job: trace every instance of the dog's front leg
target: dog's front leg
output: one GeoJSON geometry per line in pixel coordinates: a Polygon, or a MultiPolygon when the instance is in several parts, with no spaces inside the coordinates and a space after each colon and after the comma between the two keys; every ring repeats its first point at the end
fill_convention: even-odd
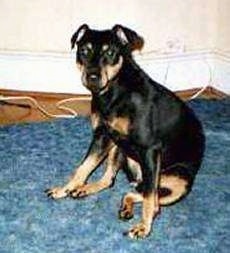
{"type": "Polygon", "coordinates": [[[57,199],[62,198],[67,196],[72,192],[79,187],[83,185],[89,176],[99,165],[105,158],[107,155],[109,151],[114,145],[114,144],[109,137],[105,132],[102,126],[94,131],[93,139],[86,155],[82,162],[75,171],[73,175],[67,184],[62,187],[56,187],[46,190],[47,195],[52,198],[57,199]]]}
{"type": "Polygon", "coordinates": [[[124,163],[124,156],[123,154],[116,145],[112,148],[111,148],[107,157],[107,161],[106,168],[105,172],[101,179],[95,182],[85,184],[82,186],[77,188],[69,194],[74,198],[79,198],[87,196],[91,194],[94,194],[107,188],[113,185],[116,175],[118,171],[122,166],[124,163]]]}
{"type": "Polygon", "coordinates": [[[143,238],[149,235],[152,225],[153,220],[159,212],[160,209],[158,195],[159,177],[160,171],[161,155],[160,151],[157,151],[153,149],[149,149],[144,156],[144,160],[142,166],[144,166],[142,169],[143,176],[143,180],[140,187],[140,191],[142,192],[143,200],[142,213],[142,217],[141,222],[134,226],[129,230],[127,234],[132,238],[143,238]]]}

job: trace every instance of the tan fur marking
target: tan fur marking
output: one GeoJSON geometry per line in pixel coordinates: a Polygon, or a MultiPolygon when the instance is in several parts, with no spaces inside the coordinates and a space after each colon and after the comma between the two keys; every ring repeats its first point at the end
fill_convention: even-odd
{"type": "Polygon", "coordinates": [[[93,154],[89,156],[88,156],[84,161],[76,170],[74,174],[68,184],[67,184],[69,188],[74,188],[77,186],[84,184],[84,183],[90,174],[100,162],[104,157],[105,156],[98,156],[97,154],[93,154]]]}
{"type": "Polygon", "coordinates": [[[153,219],[156,216],[159,211],[159,206],[156,202],[157,196],[155,192],[153,192],[143,197],[142,214],[142,221],[132,227],[129,231],[128,235],[132,238],[143,238],[147,236],[150,233],[153,219]]]}
{"type": "Polygon", "coordinates": [[[104,150],[104,153],[100,155],[96,153],[87,156],[80,166],[78,167],[77,168],[67,184],[62,187],[54,187],[48,190],[48,195],[53,197],[51,198],[57,199],[65,197],[70,193],[84,184],[88,177],[97,167],[100,162],[105,158],[109,151],[113,146],[114,144],[111,142],[108,146],[106,150],[104,150]]]}
{"type": "Polygon", "coordinates": [[[86,47],[91,50],[92,50],[93,47],[92,42],[91,44],[90,42],[86,44],[86,47]]]}
{"type": "MultiPolygon", "coordinates": [[[[188,183],[184,180],[175,176],[168,176],[162,175],[160,178],[160,186],[158,187],[162,187],[167,188],[173,192],[168,196],[160,198],[159,199],[159,205],[166,205],[171,203],[175,201],[181,197],[182,195],[186,193],[187,189],[186,186],[187,188],[188,183]]],[[[132,201],[134,203],[143,201],[143,197],[141,194],[137,193],[134,193],[130,192],[132,193],[127,193],[123,199],[123,206],[126,202],[127,203],[132,201]]]]}
{"type": "Polygon", "coordinates": [[[108,44],[104,44],[102,47],[102,51],[106,51],[109,47],[109,45],[108,44]]]}
{"type": "Polygon", "coordinates": [[[122,201],[120,210],[119,211],[119,217],[122,219],[129,219],[133,217],[133,213],[134,205],[135,203],[142,202],[143,200],[143,196],[139,193],[128,192],[124,197],[122,201]]]}
{"type": "Polygon", "coordinates": [[[114,65],[108,65],[105,67],[105,71],[107,75],[108,80],[110,80],[114,78],[118,73],[121,67],[122,67],[123,62],[123,58],[124,57],[120,56],[118,63],[114,65]]]}
{"type": "Polygon", "coordinates": [[[127,158],[128,165],[130,170],[131,170],[132,174],[134,175],[137,182],[141,182],[142,180],[142,174],[140,164],[134,160],[130,158],[127,158]]]}
{"type": "Polygon", "coordinates": [[[160,187],[162,187],[170,189],[173,192],[168,196],[167,196],[160,198],[160,205],[166,205],[172,203],[177,200],[187,192],[187,188],[188,182],[183,179],[176,176],[170,176],[162,175],[160,179],[160,187]]]}
{"type": "Polygon", "coordinates": [[[142,217],[144,224],[151,227],[152,221],[152,219],[156,216],[159,211],[159,207],[158,196],[156,192],[153,192],[144,197],[143,200],[143,206],[142,217]]]}
{"type": "Polygon", "coordinates": [[[113,117],[112,119],[108,121],[109,126],[120,133],[126,135],[128,134],[129,128],[130,123],[128,118],[122,117],[113,117]]]}
{"type": "Polygon", "coordinates": [[[76,170],[74,174],[70,179],[68,183],[62,187],[55,187],[51,189],[50,189],[48,193],[55,199],[57,199],[65,197],[72,191],[76,188],[82,186],[90,174],[96,167],[99,163],[104,157],[105,156],[98,156],[97,154],[93,154],[93,155],[88,156],[84,161],[76,170]]]}
{"type": "Polygon", "coordinates": [[[114,146],[109,152],[107,160],[107,165],[105,173],[101,179],[99,181],[87,184],[84,185],[77,188],[76,189],[72,194],[73,197],[78,196],[82,197],[87,195],[94,194],[104,189],[109,187],[111,184],[113,179],[116,174],[118,169],[120,168],[117,160],[116,159],[117,150],[118,150],[117,146],[114,146]]]}
{"type": "Polygon", "coordinates": [[[96,113],[92,113],[91,116],[91,124],[93,129],[95,129],[99,126],[100,120],[100,118],[98,114],[96,113]]]}
{"type": "Polygon", "coordinates": [[[125,206],[123,205],[128,205],[133,206],[134,203],[142,202],[143,201],[143,197],[140,193],[136,193],[130,192],[126,194],[123,199],[122,205],[125,206]]]}
{"type": "Polygon", "coordinates": [[[123,62],[123,58],[124,57],[120,56],[118,63],[114,65],[108,65],[102,68],[101,72],[102,82],[102,86],[105,87],[101,93],[102,94],[103,94],[107,91],[109,87],[108,82],[116,76],[119,72],[122,66],[123,62]]]}

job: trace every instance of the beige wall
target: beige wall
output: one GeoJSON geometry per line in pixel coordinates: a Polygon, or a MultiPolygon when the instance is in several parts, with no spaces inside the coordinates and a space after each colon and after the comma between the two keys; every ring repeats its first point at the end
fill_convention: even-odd
{"type": "Polygon", "coordinates": [[[143,52],[158,51],[159,53],[137,55],[136,58],[141,66],[152,78],[173,90],[179,90],[207,85],[212,85],[230,94],[230,27],[229,22],[230,0],[109,0],[0,0],[0,88],[39,91],[82,93],[87,92],[81,84],[81,77],[74,64],[75,52],[70,52],[70,38],[73,32],[83,23],[88,23],[92,28],[99,29],[110,28],[117,23],[125,25],[139,32],[145,38],[146,44],[143,52]]]}
{"type": "Polygon", "coordinates": [[[230,0],[224,0],[143,0],[134,0],[130,1],[118,0],[111,1],[105,0],[67,0],[63,1],[59,0],[0,0],[0,32],[1,36],[0,45],[0,50],[13,50],[43,52],[70,52],[69,40],[71,35],[79,25],[85,22],[96,28],[109,28],[116,23],[121,23],[133,28],[143,35],[146,41],[146,46],[145,50],[164,50],[168,41],[177,41],[188,50],[212,49],[216,47],[217,37],[219,46],[229,47],[229,37],[217,36],[217,32],[219,28],[221,34],[229,33],[229,29],[227,15],[230,8],[230,0]]]}
{"type": "Polygon", "coordinates": [[[71,19],[70,15],[71,9],[71,1],[67,0],[63,1],[53,0],[0,0],[0,30],[1,36],[0,45],[0,49],[30,51],[65,51],[68,47],[68,41],[70,30],[71,19]]]}
{"type": "Polygon", "coordinates": [[[217,45],[218,49],[219,49],[225,52],[230,53],[230,19],[229,15],[230,11],[230,1],[228,0],[219,0],[218,13],[218,30],[217,45]]]}

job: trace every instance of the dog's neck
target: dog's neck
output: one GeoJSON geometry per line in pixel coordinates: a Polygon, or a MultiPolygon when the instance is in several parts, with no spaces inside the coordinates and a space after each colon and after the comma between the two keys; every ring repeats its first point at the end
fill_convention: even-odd
{"type": "Polygon", "coordinates": [[[125,90],[129,92],[130,91],[135,89],[133,88],[137,85],[136,82],[137,82],[141,83],[142,76],[140,76],[140,68],[136,62],[130,57],[126,57],[128,58],[124,58],[124,61],[122,66],[119,72],[113,79],[109,81],[108,85],[108,89],[104,92],[100,94],[92,94],[93,99],[96,101],[100,108],[98,108],[102,113],[108,111],[115,104],[120,101],[123,95],[125,90]],[[139,80],[134,80],[133,76],[138,77],[139,77],[139,80]]]}

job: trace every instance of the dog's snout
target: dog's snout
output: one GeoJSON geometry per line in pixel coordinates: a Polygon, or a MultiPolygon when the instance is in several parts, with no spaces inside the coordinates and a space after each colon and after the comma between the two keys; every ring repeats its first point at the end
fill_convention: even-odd
{"type": "Polygon", "coordinates": [[[99,76],[97,74],[93,73],[94,74],[89,74],[88,76],[88,80],[94,83],[95,81],[96,83],[99,79],[99,76]]]}
{"type": "Polygon", "coordinates": [[[86,74],[86,77],[88,84],[93,85],[98,85],[100,81],[100,74],[99,70],[88,70],[86,74]]]}
{"type": "Polygon", "coordinates": [[[99,71],[95,71],[89,70],[90,71],[86,71],[85,78],[85,86],[89,89],[94,92],[98,92],[96,91],[100,90],[101,86],[101,76],[99,71]]]}

